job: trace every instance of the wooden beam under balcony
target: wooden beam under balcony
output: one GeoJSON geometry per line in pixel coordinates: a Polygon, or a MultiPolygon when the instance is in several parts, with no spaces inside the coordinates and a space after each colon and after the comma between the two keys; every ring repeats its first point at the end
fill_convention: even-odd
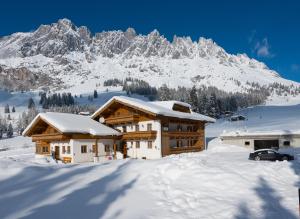
{"type": "Polygon", "coordinates": [[[157,131],[138,131],[134,132],[131,132],[123,133],[122,139],[125,140],[131,140],[148,139],[155,139],[157,134],[157,131]]]}
{"type": "Polygon", "coordinates": [[[121,116],[118,116],[110,117],[106,119],[105,118],[105,123],[108,124],[112,125],[116,124],[127,123],[131,122],[134,123],[139,121],[139,115],[125,115],[121,116]]]}

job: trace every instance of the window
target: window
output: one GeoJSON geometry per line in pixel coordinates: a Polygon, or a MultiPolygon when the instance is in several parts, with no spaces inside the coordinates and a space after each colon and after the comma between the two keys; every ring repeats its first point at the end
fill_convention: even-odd
{"type": "Polygon", "coordinates": [[[136,148],[140,148],[140,142],[138,141],[136,141],[136,148]]]}
{"type": "Polygon", "coordinates": [[[123,132],[127,133],[125,132],[127,132],[127,127],[126,126],[122,126],[123,132]]]}
{"type": "Polygon", "coordinates": [[[148,149],[152,149],[152,141],[148,141],[148,149]]]}
{"type": "Polygon", "coordinates": [[[93,153],[96,153],[97,150],[96,145],[92,145],[92,149],[93,153]]]}
{"type": "Polygon", "coordinates": [[[150,123],[148,124],[147,125],[147,131],[152,131],[152,124],[150,123]]]}
{"type": "Polygon", "coordinates": [[[285,146],[290,146],[290,141],[284,141],[283,144],[285,146]]]}
{"type": "Polygon", "coordinates": [[[82,145],[81,148],[81,153],[87,153],[87,145],[82,145]]]}
{"type": "Polygon", "coordinates": [[[182,147],[182,140],[177,140],[177,147],[182,147]]]}
{"type": "Polygon", "coordinates": [[[66,153],[66,149],[65,146],[62,146],[62,153],[65,154],[66,153]]]}
{"type": "Polygon", "coordinates": [[[193,127],[191,126],[187,126],[187,130],[188,132],[192,132],[193,131],[193,127]]]}
{"type": "Polygon", "coordinates": [[[110,145],[105,145],[105,152],[110,152],[110,145]]]}
{"type": "Polygon", "coordinates": [[[245,146],[249,146],[250,144],[250,142],[249,141],[245,141],[245,146]]]}
{"type": "Polygon", "coordinates": [[[67,146],[67,154],[70,154],[71,153],[71,149],[70,146],[67,146]]]}
{"type": "Polygon", "coordinates": [[[135,125],[135,131],[139,131],[139,125],[137,125],[139,124],[135,125]]]}
{"type": "Polygon", "coordinates": [[[177,131],[182,131],[182,127],[179,123],[177,126],[177,131]]]}
{"type": "Polygon", "coordinates": [[[48,153],[49,151],[47,146],[43,146],[42,149],[43,154],[44,153],[48,153]]]}

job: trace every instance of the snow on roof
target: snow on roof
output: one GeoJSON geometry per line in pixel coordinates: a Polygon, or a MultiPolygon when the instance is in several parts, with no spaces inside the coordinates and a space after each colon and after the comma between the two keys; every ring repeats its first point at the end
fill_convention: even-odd
{"type": "MultiPolygon", "coordinates": [[[[177,111],[175,111],[167,107],[172,102],[180,103],[182,106],[182,102],[176,101],[165,101],[167,102],[164,107],[163,104],[164,101],[160,101],[156,102],[145,101],[138,99],[125,96],[114,96],[101,107],[91,116],[92,118],[96,117],[98,113],[108,106],[111,102],[115,100],[133,106],[137,107],[141,109],[158,115],[162,115],[172,117],[186,119],[196,120],[200,121],[215,122],[216,120],[210,117],[200,114],[194,112],[188,113],[181,112],[177,111]]],[[[184,103],[186,107],[187,106],[191,106],[188,104],[184,103]]]]}
{"type": "Polygon", "coordinates": [[[111,128],[92,119],[88,116],[86,116],[74,114],[64,113],[48,112],[46,113],[39,113],[35,118],[28,126],[24,131],[22,134],[25,135],[34,124],[40,119],[44,120],[44,121],[49,123],[55,127],[60,131],[63,133],[75,133],[88,134],[96,136],[118,135],[122,134],[117,131],[111,128]]]}
{"type": "Polygon", "coordinates": [[[237,130],[239,131],[234,131],[222,133],[220,136],[221,137],[244,137],[261,136],[274,136],[291,135],[295,135],[300,134],[300,130],[282,130],[264,131],[255,131],[251,132],[245,131],[241,131],[237,130]]]}

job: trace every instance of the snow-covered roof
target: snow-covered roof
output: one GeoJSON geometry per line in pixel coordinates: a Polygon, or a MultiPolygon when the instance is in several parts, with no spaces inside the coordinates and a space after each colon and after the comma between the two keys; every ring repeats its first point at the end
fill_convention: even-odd
{"type": "Polygon", "coordinates": [[[220,136],[221,138],[224,137],[245,137],[262,136],[278,136],[295,135],[300,135],[300,130],[273,130],[271,131],[255,131],[251,132],[245,131],[234,131],[222,133],[220,136]]]}
{"type": "Polygon", "coordinates": [[[46,122],[57,128],[60,132],[65,133],[74,133],[89,134],[95,136],[122,135],[119,132],[111,128],[92,119],[88,116],[74,114],[64,113],[49,112],[45,113],[39,113],[31,123],[27,127],[22,134],[26,135],[29,130],[41,119],[46,122]]]}
{"type": "MultiPolygon", "coordinates": [[[[181,105],[184,103],[177,101],[167,101],[166,100],[166,104],[163,104],[165,101],[161,101],[155,102],[145,101],[138,99],[125,96],[114,96],[95,112],[91,117],[94,118],[104,109],[110,104],[114,101],[118,101],[134,107],[136,107],[142,110],[153,113],[153,114],[166,116],[171,117],[186,119],[194,120],[211,122],[215,122],[215,119],[212,118],[201,114],[196,113],[191,111],[191,113],[186,113],[172,110],[167,106],[170,106],[170,103],[178,103],[181,105]]],[[[186,106],[190,107],[190,105],[185,103],[185,107],[186,106]]]]}
{"type": "Polygon", "coordinates": [[[186,107],[191,108],[191,105],[187,103],[179,101],[175,101],[174,100],[170,101],[156,101],[150,102],[156,105],[164,107],[172,110],[172,109],[174,105],[175,104],[176,104],[186,107]]]}

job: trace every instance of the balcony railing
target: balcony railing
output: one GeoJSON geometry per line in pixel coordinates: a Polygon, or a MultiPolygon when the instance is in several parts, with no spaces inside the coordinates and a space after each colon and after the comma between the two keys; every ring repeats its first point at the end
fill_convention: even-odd
{"type": "Polygon", "coordinates": [[[139,116],[137,115],[124,115],[126,116],[122,115],[124,116],[117,116],[105,119],[105,123],[107,124],[111,124],[111,125],[123,123],[134,122],[132,123],[138,122],[139,118],[139,116]]]}
{"type": "Polygon", "coordinates": [[[157,134],[157,131],[134,131],[136,132],[131,132],[121,133],[123,134],[122,139],[126,140],[130,140],[133,139],[131,140],[146,139],[155,139],[157,134]]]}
{"type": "Polygon", "coordinates": [[[178,153],[187,152],[196,152],[201,151],[204,149],[200,146],[185,146],[181,147],[170,147],[170,153],[174,154],[178,153]]]}
{"type": "Polygon", "coordinates": [[[202,132],[196,132],[180,131],[164,131],[163,130],[162,135],[165,136],[172,138],[181,138],[198,137],[203,137],[204,135],[204,133],[202,132]]]}

